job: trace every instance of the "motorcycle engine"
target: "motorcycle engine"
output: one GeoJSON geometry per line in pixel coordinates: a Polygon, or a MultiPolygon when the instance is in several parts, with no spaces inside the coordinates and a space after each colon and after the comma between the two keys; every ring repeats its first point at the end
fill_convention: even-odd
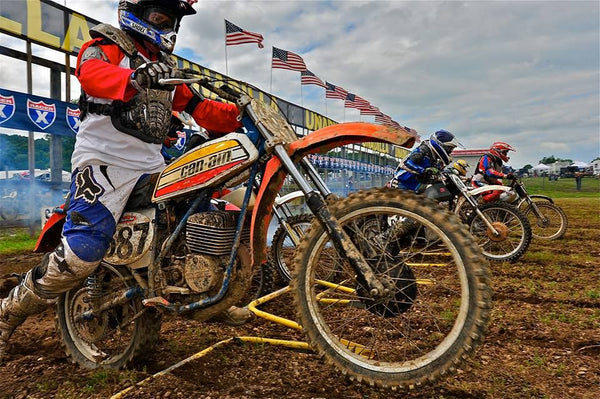
{"type": "MultiPolygon", "coordinates": [[[[184,255],[180,253],[172,258],[169,268],[165,270],[169,283],[179,286],[187,286],[192,293],[204,293],[220,285],[227,265],[235,236],[239,211],[223,211],[222,210],[197,213],[189,217],[186,227],[184,255]]],[[[242,242],[249,242],[249,229],[242,233],[242,242]]]]}

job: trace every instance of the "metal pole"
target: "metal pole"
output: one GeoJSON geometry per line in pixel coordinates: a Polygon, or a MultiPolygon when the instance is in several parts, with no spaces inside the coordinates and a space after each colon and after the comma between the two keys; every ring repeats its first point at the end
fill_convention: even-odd
{"type": "MultiPolygon", "coordinates": [[[[63,163],[62,159],[63,155],[62,146],[62,136],[52,134],[49,138],[49,153],[51,176],[50,183],[49,181],[51,198],[40,198],[39,206],[54,206],[59,205],[62,201],[61,197],[62,187],[62,175],[63,163]]],[[[50,97],[57,100],[61,100],[61,71],[54,69],[50,69],[50,97]]]]}
{"type": "Polygon", "coordinates": [[[226,75],[229,76],[228,70],[228,66],[227,49],[227,24],[225,21],[225,32],[224,43],[225,55],[226,71],[226,75]]]}
{"type": "MultiPolygon", "coordinates": [[[[34,185],[35,181],[35,140],[33,131],[28,131],[28,158],[29,180],[29,193],[28,197],[29,229],[30,237],[35,237],[35,212],[34,214],[35,201],[34,197],[35,189],[34,185]]],[[[31,41],[27,40],[26,44],[27,60],[27,93],[32,95],[32,54],[31,41]]]]}

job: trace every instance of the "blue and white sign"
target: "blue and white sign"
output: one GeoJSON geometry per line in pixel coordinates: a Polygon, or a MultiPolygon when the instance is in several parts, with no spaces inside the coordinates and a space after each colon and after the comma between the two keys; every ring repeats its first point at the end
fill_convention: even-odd
{"type": "Polygon", "coordinates": [[[0,94],[0,124],[1,124],[9,120],[14,114],[16,109],[14,96],[4,96],[0,94]]]}
{"type": "Polygon", "coordinates": [[[30,99],[27,99],[27,112],[29,117],[33,123],[41,129],[44,130],[53,124],[56,118],[56,104],[47,104],[43,101],[35,102],[30,99]]]}
{"type": "Polygon", "coordinates": [[[66,120],[68,125],[74,133],[78,133],[79,127],[81,123],[80,118],[80,111],[78,108],[74,109],[68,108],[67,106],[66,111],[66,120]]]}
{"type": "Polygon", "coordinates": [[[7,129],[13,129],[25,131],[40,132],[57,135],[68,136],[74,136],[78,131],[80,123],[80,112],[75,104],[52,99],[4,89],[0,89],[0,127],[7,129]]]}

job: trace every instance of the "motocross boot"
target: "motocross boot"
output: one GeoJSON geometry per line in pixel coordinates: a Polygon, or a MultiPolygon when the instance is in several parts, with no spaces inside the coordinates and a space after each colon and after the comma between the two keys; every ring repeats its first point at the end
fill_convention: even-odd
{"type": "Polygon", "coordinates": [[[37,292],[34,282],[34,268],[28,272],[18,285],[11,290],[7,297],[0,301],[0,365],[8,346],[8,342],[15,329],[25,321],[28,316],[39,313],[55,302],[55,299],[48,299],[43,297],[37,292]]]}

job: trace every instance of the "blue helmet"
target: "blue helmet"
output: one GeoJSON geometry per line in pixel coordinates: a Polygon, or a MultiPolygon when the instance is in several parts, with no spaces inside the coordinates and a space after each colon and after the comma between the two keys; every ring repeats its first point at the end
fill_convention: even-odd
{"type": "Polygon", "coordinates": [[[455,140],[454,134],[445,130],[440,130],[431,135],[429,142],[429,146],[434,154],[444,165],[448,165],[451,159],[450,155],[454,149],[454,148],[458,146],[463,147],[459,142],[455,140]]]}
{"type": "Polygon", "coordinates": [[[120,0],[118,7],[118,19],[120,28],[124,31],[138,38],[149,42],[155,45],[167,53],[172,53],[176,39],[176,35],[178,31],[182,17],[186,15],[191,15],[196,13],[191,4],[197,0],[120,0]]]}

